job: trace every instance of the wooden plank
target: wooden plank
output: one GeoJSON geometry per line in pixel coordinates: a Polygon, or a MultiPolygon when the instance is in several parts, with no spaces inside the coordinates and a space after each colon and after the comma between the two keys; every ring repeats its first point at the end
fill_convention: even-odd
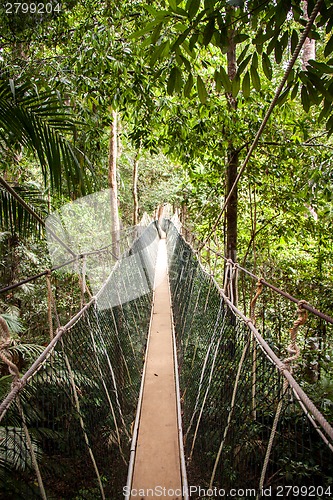
{"type": "Polygon", "coordinates": [[[140,420],[132,484],[132,494],[131,499],[140,499],[168,498],[174,500],[180,500],[182,484],[181,479],[179,442],[174,367],[174,361],[170,299],[170,293],[167,269],[167,259],[166,242],[162,239],[159,243],[155,279],[155,296],[151,326],[146,362],[147,363],[145,376],[140,420]],[[176,495],[170,495],[173,491],[176,495]]]}

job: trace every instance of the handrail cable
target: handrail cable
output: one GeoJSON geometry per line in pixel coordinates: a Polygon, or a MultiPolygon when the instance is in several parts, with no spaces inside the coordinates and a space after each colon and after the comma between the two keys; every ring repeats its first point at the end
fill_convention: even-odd
{"type": "MultiPolygon", "coordinates": [[[[84,257],[94,255],[105,252],[113,245],[111,244],[97,250],[79,254],[75,257],[63,263],[53,267],[51,269],[47,269],[37,274],[22,280],[18,282],[0,289],[0,294],[14,289],[25,284],[35,280],[39,278],[62,268],[75,262],[79,259],[83,259],[84,257]]],[[[111,251],[112,257],[117,258],[111,251]]]]}
{"type": "Polygon", "coordinates": [[[246,167],[253,152],[257,145],[265,127],[272,112],[277,103],[279,97],[295,63],[298,57],[304,43],[310,31],[321,6],[323,0],[318,0],[312,11],[311,15],[302,35],[289,63],[282,80],[278,88],[260,127],[250,147],[246,157],[232,186],[221,210],[210,232],[203,243],[208,241],[216,229],[227,206],[233,193],[234,192],[241,177],[246,167]]]}
{"type": "MultiPolygon", "coordinates": [[[[220,257],[226,262],[230,264],[234,267],[242,271],[246,274],[253,278],[254,280],[259,281],[264,285],[284,297],[293,302],[297,304],[301,301],[298,299],[265,280],[264,278],[260,277],[241,266],[230,259],[226,258],[222,253],[215,250],[208,245],[205,241],[201,241],[192,233],[190,229],[183,226],[186,230],[190,232],[193,237],[199,241],[199,251],[205,248],[213,253],[218,257],[220,257]]],[[[313,314],[328,322],[329,323],[333,324],[333,318],[326,314],[320,311],[306,302],[302,303],[302,307],[313,314]]]]}
{"type": "MultiPolygon", "coordinates": [[[[331,439],[333,439],[333,428],[296,381],[289,369],[287,364],[278,357],[262,336],[250,318],[249,318],[238,309],[225,294],[223,289],[220,286],[214,277],[207,273],[198,255],[197,257],[198,262],[204,273],[211,278],[220,295],[231,310],[234,311],[235,315],[240,317],[254,335],[260,347],[267,357],[276,367],[279,371],[288,381],[290,386],[293,390],[297,397],[303,404],[307,411],[307,416],[313,424],[316,430],[319,431],[316,421],[331,439]]],[[[301,306],[305,308],[307,304],[302,301],[301,306]]],[[[321,437],[328,443],[327,438],[321,434],[321,437]]],[[[195,249],[187,242],[192,251],[195,249]]],[[[301,302],[295,299],[298,304],[301,302]]],[[[329,449],[332,449],[331,444],[329,449]]]]}

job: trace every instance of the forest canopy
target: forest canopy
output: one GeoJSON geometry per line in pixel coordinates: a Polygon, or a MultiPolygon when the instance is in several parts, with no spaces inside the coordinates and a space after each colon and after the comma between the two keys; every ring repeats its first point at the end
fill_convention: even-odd
{"type": "Polygon", "coordinates": [[[237,478],[263,485],[270,452],[277,457],[266,484],[295,480],[295,485],[325,480],[331,494],[332,475],[327,444],[313,413],[299,396],[312,400],[323,417],[333,421],[333,334],[329,316],[333,317],[333,105],[333,4],[329,0],[44,0],[2,3],[0,7],[0,345],[0,392],[4,399],[13,386],[18,395],[9,400],[1,426],[0,474],[11,492],[25,484],[37,491],[29,459],[45,468],[53,498],[97,498],[105,483],[110,490],[123,486],[132,433],[153,300],[153,274],[160,237],[165,235],[158,223],[146,224],[159,218],[166,232],[169,257],[176,247],[180,255],[168,260],[183,394],[179,406],[194,437],[189,457],[191,480],[204,479],[215,458],[230,485],[237,478]],[[90,455],[94,449],[105,473],[98,474],[99,487],[84,463],[81,444],[90,455]],[[27,369],[43,351],[46,356],[29,380],[27,369]],[[182,239],[175,226],[159,217],[163,211],[182,227],[182,239]],[[307,315],[306,302],[326,314],[307,315]],[[21,391],[17,382],[22,372],[28,381],[21,391]],[[106,371],[111,373],[109,394],[104,379],[106,371]],[[98,306],[97,289],[106,282],[98,306]],[[195,442],[198,461],[190,463],[195,442]],[[25,449],[29,425],[32,439],[25,449]],[[109,261],[99,259],[105,249],[109,261]],[[299,385],[287,385],[293,376],[299,385]],[[67,466],[72,453],[75,466],[67,466]]]}
{"type": "MultiPolygon", "coordinates": [[[[138,1],[122,2],[86,0],[59,2],[52,0],[35,13],[33,1],[13,7],[5,3],[0,7],[0,145],[2,178],[43,218],[69,201],[106,188],[114,189],[121,228],[136,223],[145,212],[153,214],[157,206],[168,202],[179,212],[182,222],[201,239],[209,237],[226,256],[315,303],[318,308],[331,313],[332,281],[332,193],[333,7],[329,1],[268,0],[264,1],[204,0],[145,2],[138,1]],[[272,101],[272,112],[235,189],[230,192],[272,101]],[[300,52],[291,66],[290,60],[298,48],[300,52]],[[284,77],[285,81],[277,97],[276,92],[284,77]]],[[[0,189],[1,207],[2,283],[7,286],[48,260],[43,244],[43,228],[2,185],[0,189]]],[[[19,304],[14,293],[12,306],[19,304]]]]}

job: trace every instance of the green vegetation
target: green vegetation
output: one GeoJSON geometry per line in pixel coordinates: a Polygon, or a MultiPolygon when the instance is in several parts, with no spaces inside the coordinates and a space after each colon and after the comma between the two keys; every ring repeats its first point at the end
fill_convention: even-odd
{"type": "MultiPolygon", "coordinates": [[[[28,12],[14,12],[3,3],[0,7],[0,174],[5,183],[0,183],[0,288],[4,287],[51,267],[42,223],[49,214],[81,196],[114,187],[110,165],[116,166],[116,205],[124,229],[146,213],[154,215],[157,206],[169,202],[178,213],[183,224],[202,241],[209,237],[212,250],[201,254],[222,285],[225,263],[212,252],[216,250],[298,298],[333,316],[333,242],[332,229],[333,197],[332,153],[333,149],[333,7],[330,0],[323,0],[302,50],[291,71],[261,137],[235,189],[230,191],[316,4],[315,0],[161,0],[157,1],[67,0],[47,3],[54,9],[36,14],[30,0],[28,12]],[[37,213],[39,220],[26,210],[6,187],[5,182],[37,213]],[[223,214],[221,209],[228,194],[231,200],[223,214]]],[[[44,277],[0,295],[0,313],[7,321],[12,337],[12,357],[24,373],[37,353],[49,340],[47,284],[44,277]]],[[[296,373],[306,391],[329,420],[333,413],[333,334],[331,325],[310,318],[298,339],[302,353],[296,373]]],[[[266,289],[257,305],[258,325],[282,358],[289,341],[289,330],[295,318],[295,308],[266,289]]],[[[80,309],[81,291],[76,275],[53,273],[52,288],[61,325],[80,309]]],[[[240,273],[238,281],[239,306],[248,314],[256,284],[240,273]]],[[[7,367],[1,365],[1,392],[6,393],[10,383],[7,367]]],[[[86,495],[84,487],[77,498],[86,495]]]]}

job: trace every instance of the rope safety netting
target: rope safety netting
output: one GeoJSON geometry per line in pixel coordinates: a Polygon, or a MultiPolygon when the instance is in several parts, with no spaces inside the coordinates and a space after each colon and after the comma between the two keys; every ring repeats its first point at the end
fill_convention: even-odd
{"type": "Polygon", "coordinates": [[[131,426],[134,420],[140,386],[146,339],[150,322],[153,280],[157,250],[158,235],[155,224],[151,224],[146,228],[137,228],[141,233],[130,248],[116,264],[101,291],[89,301],[76,316],[63,327],[58,328],[52,341],[39,358],[21,378],[14,377],[11,391],[5,398],[0,407],[0,498],[24,500],[41,498],[45,499],[122,498],[122,487],[126,482],[131,432],[131,426]]]}
{"type": "MultiPolygon", "coordinates": [[[[172,223],[167,221],[166,226],[169,260],[169,271],[180,375],[180,386],[183,408],[183,432],[189,484],[199,484],[207,488],[223,488],[227,493],[231,489],[249,492],[239,498],[261,498],[262,488],[273,498],[279,493],[283,496],[285,486],[293,484],[295,494],[297,487],[300,497],[309,493],[317,499],[332,493],[333,448],[333,428],[309,399],[292,375],[292,363],[298,351],[295,343],[290,347],[288,356],[281,361],[263,338],[256,327],[254,317],[251,322],[233,304],[211,275],[206,272],[198,259],[196,251],[186,242],[172,223]]],[[[295,337],[297,329],[304,321],[304,313],[299,305],[299,318],[292,329],[295,337]]]]}
{"type": "MultiPolygon", "coordinates": [[[[259,296],[259,287],[251,306],[251,321],[246,318],[202,266],[191,246],[180,235],[174,224],[167,220],[163,224],[167,234],[170,280],[177,345],[183,413],[183,431],[190,484],[204,487],[247,490],[249,497],[259,496],[262,489],[272,488],[269,496],[277,495],[279,487],[290,485],[317,498],[322,498],[332,482],[333,448],[333,429],[295,380],[295,363],[299,354],[296,339],[297,330],[305,321],[304,309],[299,303],[298,318],[291,330],[292,342],[284,358],[276,348],[278,344],[271,330],[269,346],[266,340],[267,326],[261,325],[262,336],[255,325],[255,302],[259,296]]],[[[56,331],[53,339],[42,355],[20,379],[14,372],[13,388],[0,406],[0,498],[31,499],[56,499],[122,498],[122,489],[126,482],[131,434],[138,399],[146,340],[151,314],[153,277],[159,236],[155,224],[150,224],[135,241],[131,248],[117,263],[102,290],[68,323],[56,331]]],[[[236,272],[229,263],[229,273],[236,272]]]]}

